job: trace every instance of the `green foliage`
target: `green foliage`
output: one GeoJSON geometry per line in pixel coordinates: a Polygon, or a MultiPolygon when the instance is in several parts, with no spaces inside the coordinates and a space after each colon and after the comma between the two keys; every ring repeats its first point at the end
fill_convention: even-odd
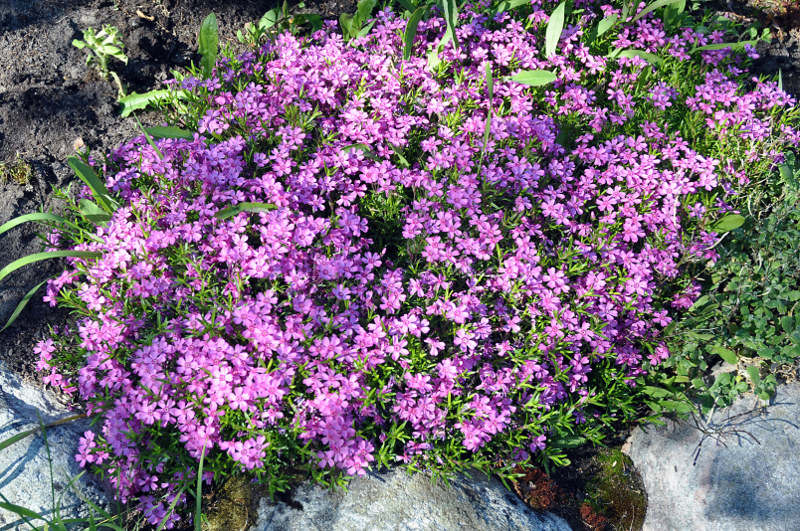
{"type": "Polygon", "coordinates": [[[566,2],[561,2],[556,8],[551,15],[546,28],[545,45],[545,56],[548,57],[555,55],[557,45],[563,31],[566,5],[566,2]]]}
{"type": "Polygon", "coordinates": [[[213,68],[216,62],[219,50],[219,35],[217,19],[213,12],[206,17],[202,23],[199,31],[198,40],[199,46],[198,50],[201,56],[201,64],[203,77],[207,79],[211,76],[213,68]]]}
{"type": "Polygon", "coordinates": [[[109,25],[104,25],[100,31],[96,33],[92,27],[83,31],[83,40],[74,39],[72,44],[79,49],[85,49],[89,52],[85,61],[88,66],[95,64],[102,76],[106,79],[110,75],[117,84],[120,99],[125,96],[124,88],[117,74],[109,69],[109,60],[113,58],[127,64],[128,59],[124,51],[124,44],[119,35],[119,28],[109,25]]]}
{"type": "MultiPolygon", "coordinates": [[[[713,405],[722,406],[728,405],[743,392],[751,391],[764,400],[772,396],[777,382],[774,372],[782,366],[796,363],[800,356],[800,203],[800,169],[796,168],[794,156],[787,153],[785,164],[779,170],[777,192],[773,203],[760,206],[752,211],[754,217],[745,223],[743,216],[729,215],[711,226],[729,230],[735,223],[740,225],[719,248],[721,258],[712,266],[708,266],[702,273],[706,285],[705,294],[690,309],[686,317],[671,330],[671,349],[675,354],[670,361],[679,375],[690,380],[693,394],[701,400],[703,411],[708,412],[713,405]],[[708,376],[717,359],[724,362],[716,376],[708,376]]],[[[741,199],[752,204],[755,196],[741,199]]]]}
{"type": "Polygon", "coordinates": [[[343,13],[340,17],[339,22],[346,40],[350,40],[367,34],[372,27],[373,23],[363,26],[370,16],[377,3],[377,0],[359,0],[356,12],[352,14],[343,13]]]}
{"type": "MultiPolygon", "coordinates": [[[[290,31],[295,33],[304,25],[309,25],[312,31],[316,31],[322,28],[322,19],[319,15],[306,13],[302,14],[292,14],[287,2],[285,0],[281,8],[275,8],[265,13],[258,22],[245,24],[244,31],[237,30],[237,39],[242,43],[253,47],[257,47],[283,31],[290,31]]],[[[295,9],[303,9],[306,5],[302,2],[293,7],[295,9]]]]}

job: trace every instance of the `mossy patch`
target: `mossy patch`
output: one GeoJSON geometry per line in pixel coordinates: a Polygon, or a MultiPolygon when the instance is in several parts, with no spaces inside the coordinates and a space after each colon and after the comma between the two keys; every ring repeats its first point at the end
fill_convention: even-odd
{"type": "Polygon", "coordinates": [[[18,152],[15,159],[9,162],[0,161],[0,186],[10,182],[19,185],[26,185],[30,182],[33,172],[31,165],[23,159],[18,152]]]}
{"type": "Polygon", "coordinates": [[[265,486],[253,483],[250,478],[243,476],[234,476],[224,483],[204,500],[202,531],[237,531],[247,529],[256,520],[257,501],[264,495],[265,486]]]}
{"type": "Polygon", "coordinates": [[[600,450],[593,459],[593,470],[587,482],[588,503],[595,511],[607,520],[607,525],[614,529],[632,529],[637,530],[642,528],[644,521],[647,504],[647,499],[638,474],[633,467],[631,460],[618,449],[605,448],[600,450]]]}

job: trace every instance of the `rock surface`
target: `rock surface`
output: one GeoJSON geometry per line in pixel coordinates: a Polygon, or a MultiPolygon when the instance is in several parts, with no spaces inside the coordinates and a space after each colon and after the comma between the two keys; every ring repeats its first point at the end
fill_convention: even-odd
{"type": "Polygon", "coordinates": [[[538,514],[530,509],[514,494],[506,489],[498,479],[487,481],[484,476],[472,476],[460,475],[450,482],[449,488],[440,481],[434,485],[429,475],[417,474],[410,476],[400,469],[352,480],[346,492],[332,492],[322,487],[305,484],[296,489],[290,502],[270,503],[267,498],[261,500],[256,524],[250,531],[279,531],[321,529],[328,531],[403,530],[482,530],[567,531],[571,529],[563,519],[549,513],[538,514]]]}
{"type": "MultiPolygon", "coordinates": [[[[34,511],[48,519],[52,518],[54,505],[51,494],[50,466],[44,439],[40,432],[27,437],[0,451],[0,492],[12,503],[34,511]]],[[[74,415],[51,393],[20,381],[19,377],[10,371],[0,361],[0,442],[39,425],[38,413],[45,424],[74,415]]],[[[61,518],[84,517],[88,515],[88,506],[76,495],[75,490],[66,488],[70,480],[81,472],[74,458],[79,437],[88,427],[88,420],[82,419],[45,430],[52,460],[53,483],[56,499],[63,494],[61,505],[61,518]]],[[[85,475],[73,485],[81,494],[101,506],[107,506],[109,498],[98,484],[85,475]]],[[[16,514],[0,509],[0,531],[30,529],[16,514]]],[[[36,526],[44,525],[42,521],[31,521],[36,526]]]]}
{"type": "Polygon", "coordinates": [[[692,420],[677,422],[668,421],[666,426],[635,430],[630,439],[629,455],[642,476],[648,496],[648,508],[644,529],[661,531],[694,529],[707,531],[776,530],[800,529],[800,511],[797,506],[800,495],[800,384],[780,386],[775,398],[765,410],[755,411],[756,400],[752,395],[744,398],[699,424],[709,432],[708,437],[695,426],[692,420]]]}

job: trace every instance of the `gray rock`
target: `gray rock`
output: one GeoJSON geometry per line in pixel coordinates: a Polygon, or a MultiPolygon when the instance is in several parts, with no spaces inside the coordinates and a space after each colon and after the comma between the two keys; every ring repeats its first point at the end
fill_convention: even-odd
{"type": "MultiPolygon", "coordinates": [[[[0,451],[0,492],[12,503],[34,511],[48,519],[52,519],[54,506],[51,491],[50,465],[44,438],[40,432],[29,436],[0,451]]],[[[76,493],[103,507],[109,507],[108,498],[102,488],[86,474],[74,484],[74,488],[67,489],[70,480],[81,472],[74,457],[80,435],[88,429],[88,420],[83,419],[47,429],[46,433],[52,464],[52,477],[56,501],[61,495],[61,518],[76,518],[88,516],[89,508],[76,493]]],[[[38,413],[45,424],[74,415],[52,393],[21,381],[0,362],[0,442],[39,425],[38,413]]],[[[31,529],[15,513],[0,509],[0,531],[31,529]]],[[[41,526],[45,522],[32,520],[33,525],[41,526]]]]}
{"type": "Polygon", "coordinates": [[[570,527],[564,520],[550,513],[538,514],[529,508],[513,493],[508,491],[497,478],[487,482],[484,476],[459,475],[446,487],[440,480],[434,485],[430,476],[422,473],[411,476],[401,469],[374,474],[352,480],[346,492],[333,492],[322,487],[304,484],[295,490],[291,503],[272,503],[265,499],[261,500],[256,524],[250,531],[318,530],[337,531],[393,530],[481,530],[570,531],[570,527]]]}
{"type": "Polygon", "coordinates": [[[707,435],[697,428],[692,420],[677,422],[668,421],[666,426],[636,429],[629,440],[629,454],[642,476],[648,496],[648,509],[644,529],[649,530],[773,530],[800,529],[800,511],[797,506],[800,495],[800,384],[778,387],[777,395],[766,409],[758,411],[756,397],[748,396],[699,423],[707,435]]]}

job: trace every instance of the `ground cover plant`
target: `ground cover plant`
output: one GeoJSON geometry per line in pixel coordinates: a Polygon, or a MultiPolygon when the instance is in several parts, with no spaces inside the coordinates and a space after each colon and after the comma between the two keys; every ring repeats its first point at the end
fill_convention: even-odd
{"type": "Polygon", "coordinates": [[[473,3],[397,13],[388,9],[376,13],[369,32],[342,31],[334,21],[307,36],[282,31],[244,55],[222,58],[170,83],[171,102],[163,107],[171,128],[155,128],[106,155],[70,163],[89,186],[61,193],[70,211],[65,224],[47,214],[34,219],[54,223],[47,247],[68,257],[68,270],[47,284],[46,301],[73,309],[78,320],[38,346],[47,383],[60,387],[98,419],[98,427],[80,440],[79,463],[109,479],[123,501],[137,501],[151,523],[176,524],[179,507],[200,479],[209,484],[243,472],[280,492],[299,474],[332,485],[376,467],[398,465],[447,473],[471,468],[508,476],[517,465],[533,462],[564,464],[564,448],[601,439],[617,423],[651,418],[650,409],[688,411],[689,374],[675,371],[664,329],[701,295],[697,270],[718,259],[721,234],[744,229],[744,198],[777,174],[785,150],[799,140],[795,104],[775,83],[745,77],[753,41],[741,42],[733,26],[694,26],[674,2],[656,2],[661,8],[602,5],[598,2],[549,3],[535,0],[528,5],[473,3]]]}

